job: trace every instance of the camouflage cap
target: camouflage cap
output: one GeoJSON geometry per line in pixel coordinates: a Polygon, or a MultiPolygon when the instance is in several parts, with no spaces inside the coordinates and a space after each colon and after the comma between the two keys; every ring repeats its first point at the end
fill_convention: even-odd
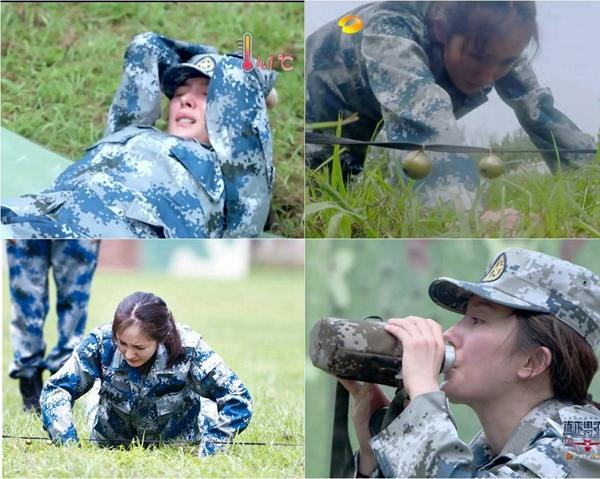
{"type": "Polygon", "coordinates": [[[558,258],[541,253],[520,249],[509,249],[500,253],[493,261],[480,282],[476,283],[462,281],[449,278],[439,278],[433,281],[429,288],[429,295],[436,304],[451,311],[464,314],[469,298],[474,294],[493,302],[516,309],[551,314],[575,330],[587,340],[595,351],[600,345],[600,277],[588,269],[558,258]]]}
{"type": "Polygon", "coordinates": [[[211,78],[218,63],[219,63],[221,56],[216,54],[201,54],[191,57],[188,62],[171,66],[163,74],[161,80],[161,89],[168,98],[172,98],[177,87],[190,78],[201,76],[211,78]]]}

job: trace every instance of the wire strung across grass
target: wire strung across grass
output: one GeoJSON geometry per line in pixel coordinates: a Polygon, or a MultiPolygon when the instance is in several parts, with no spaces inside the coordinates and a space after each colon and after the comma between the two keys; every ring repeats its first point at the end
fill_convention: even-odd
{"type": "Polygon", "coordinates": [[[492,148],[443,144],[420,144],[408,142],[392,142],[368,141],[358,140],[314,132],[305,132],[305,143],[310,144],[328,144],[345,146],[356,145],[367,145],[400,150],[414,151],[417,150],[452,153],[536,153],[553,152],[561,154],[564,153],[584,153],[595,154],[598,149],[518,149],[492,148]]]}
{"type": "MultiPolygon", "coordinates": [[[[243,442],[237,441],[233,442],[229,441],[167,441],[153,440],[151,441],[143,441],[141,445],[159,444],[164,445],[200,445],[209,443],[212,444],[233,445],[256,446],[277,446],[300,447],[303,445],[293,443],[285,443],[249,442],[243,442]]],[[[52,440],[47,437],[31,436],[23,436],[3,434],[3,439],[14,439],[37,440],[52,442],[52,440]]],[[[104,440],[84,438],[78,441],[82,441],[108,443],[117,443],[122,444],[124,440],[104,440]]],[[[131,444],[135,443],[134,439],[131,444]]]]}

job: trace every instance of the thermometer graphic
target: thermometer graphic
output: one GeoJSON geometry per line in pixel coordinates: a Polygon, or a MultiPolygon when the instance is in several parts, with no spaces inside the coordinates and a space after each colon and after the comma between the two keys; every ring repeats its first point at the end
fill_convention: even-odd
{"type": "Polygon", "coordinates": [[[242,67],[243,71],[248,72],[252,71],[254,68],[254,64],[252,60],[252,35],[249,33],[243,33],[243,58],[242,67]]]}

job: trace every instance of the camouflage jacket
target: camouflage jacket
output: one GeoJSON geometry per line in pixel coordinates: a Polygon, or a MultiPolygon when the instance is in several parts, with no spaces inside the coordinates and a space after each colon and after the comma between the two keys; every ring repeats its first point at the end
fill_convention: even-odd
{"type": "MultiPolygon", "coordinates": [[[[365,133],[352,131],[352,124],[343,127],[343,135],[369,140],[376,125],[383,118],[386,140],[401,142],[455,144],[464,143],[456,120],[486,102],[492,87],[473,95],[465,95],[453,85],[444,67],[442,45],[432,40],[425,21],[430,2],[399,2],[379,2],[358,7],[350,13],[359,16],[364,23],[363,30],[351,35],[342,33],[336,20],[327,24],[307,38],[307,122],[335,121],[339,110],[348,115],[357,111],[361,120],[355,124],[365,133]]],[[[554,99],[549,89],[540,87],[528,61],[523,57],[508,74],[496,82],[494,88],[505,103],[513,109],[521,125],[538,148],[553,148],[552,134],[559,148],[595,148],[594,138],[583,133],[564,115],[554,107],[554,99]]],[[[476,164],[465,154],[430,153],[434,170],[424,179],[417,182],[428,204],[453,198],[460,199],[466,207],[472,203],[479,176],[476,164]]],[[[561,157],[563,168],[592,160],[593,155],[571,155],[561,157]]],[[[558,167],[555,153],[545,153],[544,158],[551,170],[556,171],[558,167]]],[[[392,164],[398,165],[399,151],[386,149],[392,164]]]]}
{"type": "Polygon", "coordinates": [[[72,413],[73,402],[91,389],[97,379],[101,382],[98,410],[90,438],[111,445],[129,443],[135,438],[151,441],[201,441],[201,454],[211,454],[223,447],[223,443],[246,428],[252,415],[252,402],[248,390],[224,362],[202,339],[200,335],[183,326],[178,326],[184,351],[174,364],[167,366],[167,352],[163,344],[159,345],[153,364],[144,376],[136,368],[129,366],[113,342],[110,323],[94,329],[84,340],[65,364],[44,386],[40,400],[43,424],[51,439],[58,443],[78,440],[72,413]],[[217,403],[218,419],[205,415],[201,409],[201,398],[207,398],[217,403]]]}
{"type": "MultiPolygon", "coordinates": [[[[592,440],[599,442],[600,411],[591,405],[578,406],[552,399],[545,401],[528,413],[511,435],[500,454],[494,456],[482,431],[468,446],[459,439],[456,427],[443,392],[434,392],[419,396],[384,430],[370,441],[378,462],[380,471],[385,477],[594,477],[600,477],[600,462],[593,457],[598,453],[598,445],[592,446],[590,451],[586,451],[583,445],[568,445],[570,440],[567,425],[587,421],[592,440]],[[595,434],[591,425],[595,424],[595,434]]],[[[583,439],[572,439],[581,443],[583,439]]]]}
{"type": "Polygon", "coordinates": [[[62,173],[50,188],[37,195],[30,195],[6,201],[2,209],[2,222],[11,225],[12,237],[34,238],[69,237],[195,237],[253,237],[262,232],[268,214],[274,171],[272,161],[272,143],[264,98],[274,83],[275,73],[256,70],[246,74],[242,70],[239,56],[222,55],[209,84],[206,118],[211,145],[170,135],[152,127],[160,116],[160,76],[169,67],[200,53],[216,52],[213,47],[175,41],[154,33],[136,35],[126,51],[122,81],[110,108],[104,138],[88,149],[84,157],[62,173]]]}

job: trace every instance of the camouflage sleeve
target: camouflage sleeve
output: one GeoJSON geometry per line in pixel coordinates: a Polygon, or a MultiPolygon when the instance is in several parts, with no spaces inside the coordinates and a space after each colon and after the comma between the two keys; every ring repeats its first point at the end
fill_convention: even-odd
{"type": "Polygon", "coordinates": [[[135,36],[126,51],[125,55],[122,79],[109,110],[104,137],[132,124],[147,126],[153,125],[160,118],[160,103],[162,94],[160,88],[160,77],[167,68],[175,64],[186,61],[192,56],[202,53],[215,53],[216,49],[210,46],[193,44],[174,40],[152,32],[147,32],[135,36]]]}
{"type": "MultiPolygon", "coordinates": [[[[550,90],[539,85],[534,71],[527,60],[523,58],[510,73],[496,83],[496,90],[503,101],[514,110],[519,122],[531,139],[535,146],[541,149],[554,149],[553,136],[558,148],[571,149],[595,149],[595,144],[593,138],[579,130],[577,126],[554,106],[554,99],[550,90]]],[[[561,167],[577,167],[593,159],[593,154],[562,154],[561,159],[561,167]]],[[[548,166],[552,172],[556,172],[558,168],[557,154],[552,152],[542,154],[548,166]]]]}
{"type": "Polygon", "coordinates": [[[206,429],[203,433],[203,442],[199,454],[203,456],[213,454],[224,448],[224,443],[247,427],[252,415],[252,399],[247,389],[237,376],[225,363],[221,357],[201,340],[196,350],[197,355],[191,370],[193,387],[203,396],[216,402],[218,414],[217,419],[205,421],[206,429]]]}
{"type": "Polygon", "coordinates": [[[226,55],[219,63],[209,84],[206,117],[208,133],[210,142],[216,153],[225,183],[225,237],[253,237],[262,233],[269,211],[271,193],[274,176],[272,140],[264,93],[267,88],[271,87],[275,77],[271,75],[266,75],[255,70],[247,73],[242,70],[241,65],[242,61],[239,57],[226,55]]]}
{"type": "Polygon", "coordinates": [[[557,438],[544,439],[536,442],[534,447],[517,456],[513,460],[497,461],[497,465],[490,464],[484,469],[474,461],[473,451],[460,439],[443,392],[435,392],[421,395],[414,399],[401,415],[392,422],[389,427],[371,440],[371,445],[375,453],[380,468],[385,477],[553,477],[564,477],[568,475],[560,462],[564,463],[564,454],[560,458],[555,447],[557,438]]]}
{"type": "MultiPolygon", "coordinates": [[[[370,87],[380,104],[388,141],[427,143],[464,144],[453,110],[451,98],[445,90],[437,84],[430,68],[427,54],[421,46],[410,38],[412,26],[403,17],[391,16],[373,16],[364,30],[361,51],[364,57],[370,87]]],[[[416,182],[426,206],[433,206],[440,201],[462,204],[463,208],[471,208],[479,179],[478,168],[467,154],[429,153],[434,168],[427,177],[416,182]]],[[[402,153],[391,149],[388,153],[392,161],[400,163],[402,153]]]]}
{"type": "Polygon", "coordinates": [[[71,441],[78,442],[78,437],[73,421],[72,408],[74,401],[91,389],[96,378],[100,377],[101,371],[99,356],[99,338],[92,332],[78,347],[60,370],[50,377],[42,391],[40,401],[42,416],[43,426],[53,441],[60,444],[71,441]]]}

